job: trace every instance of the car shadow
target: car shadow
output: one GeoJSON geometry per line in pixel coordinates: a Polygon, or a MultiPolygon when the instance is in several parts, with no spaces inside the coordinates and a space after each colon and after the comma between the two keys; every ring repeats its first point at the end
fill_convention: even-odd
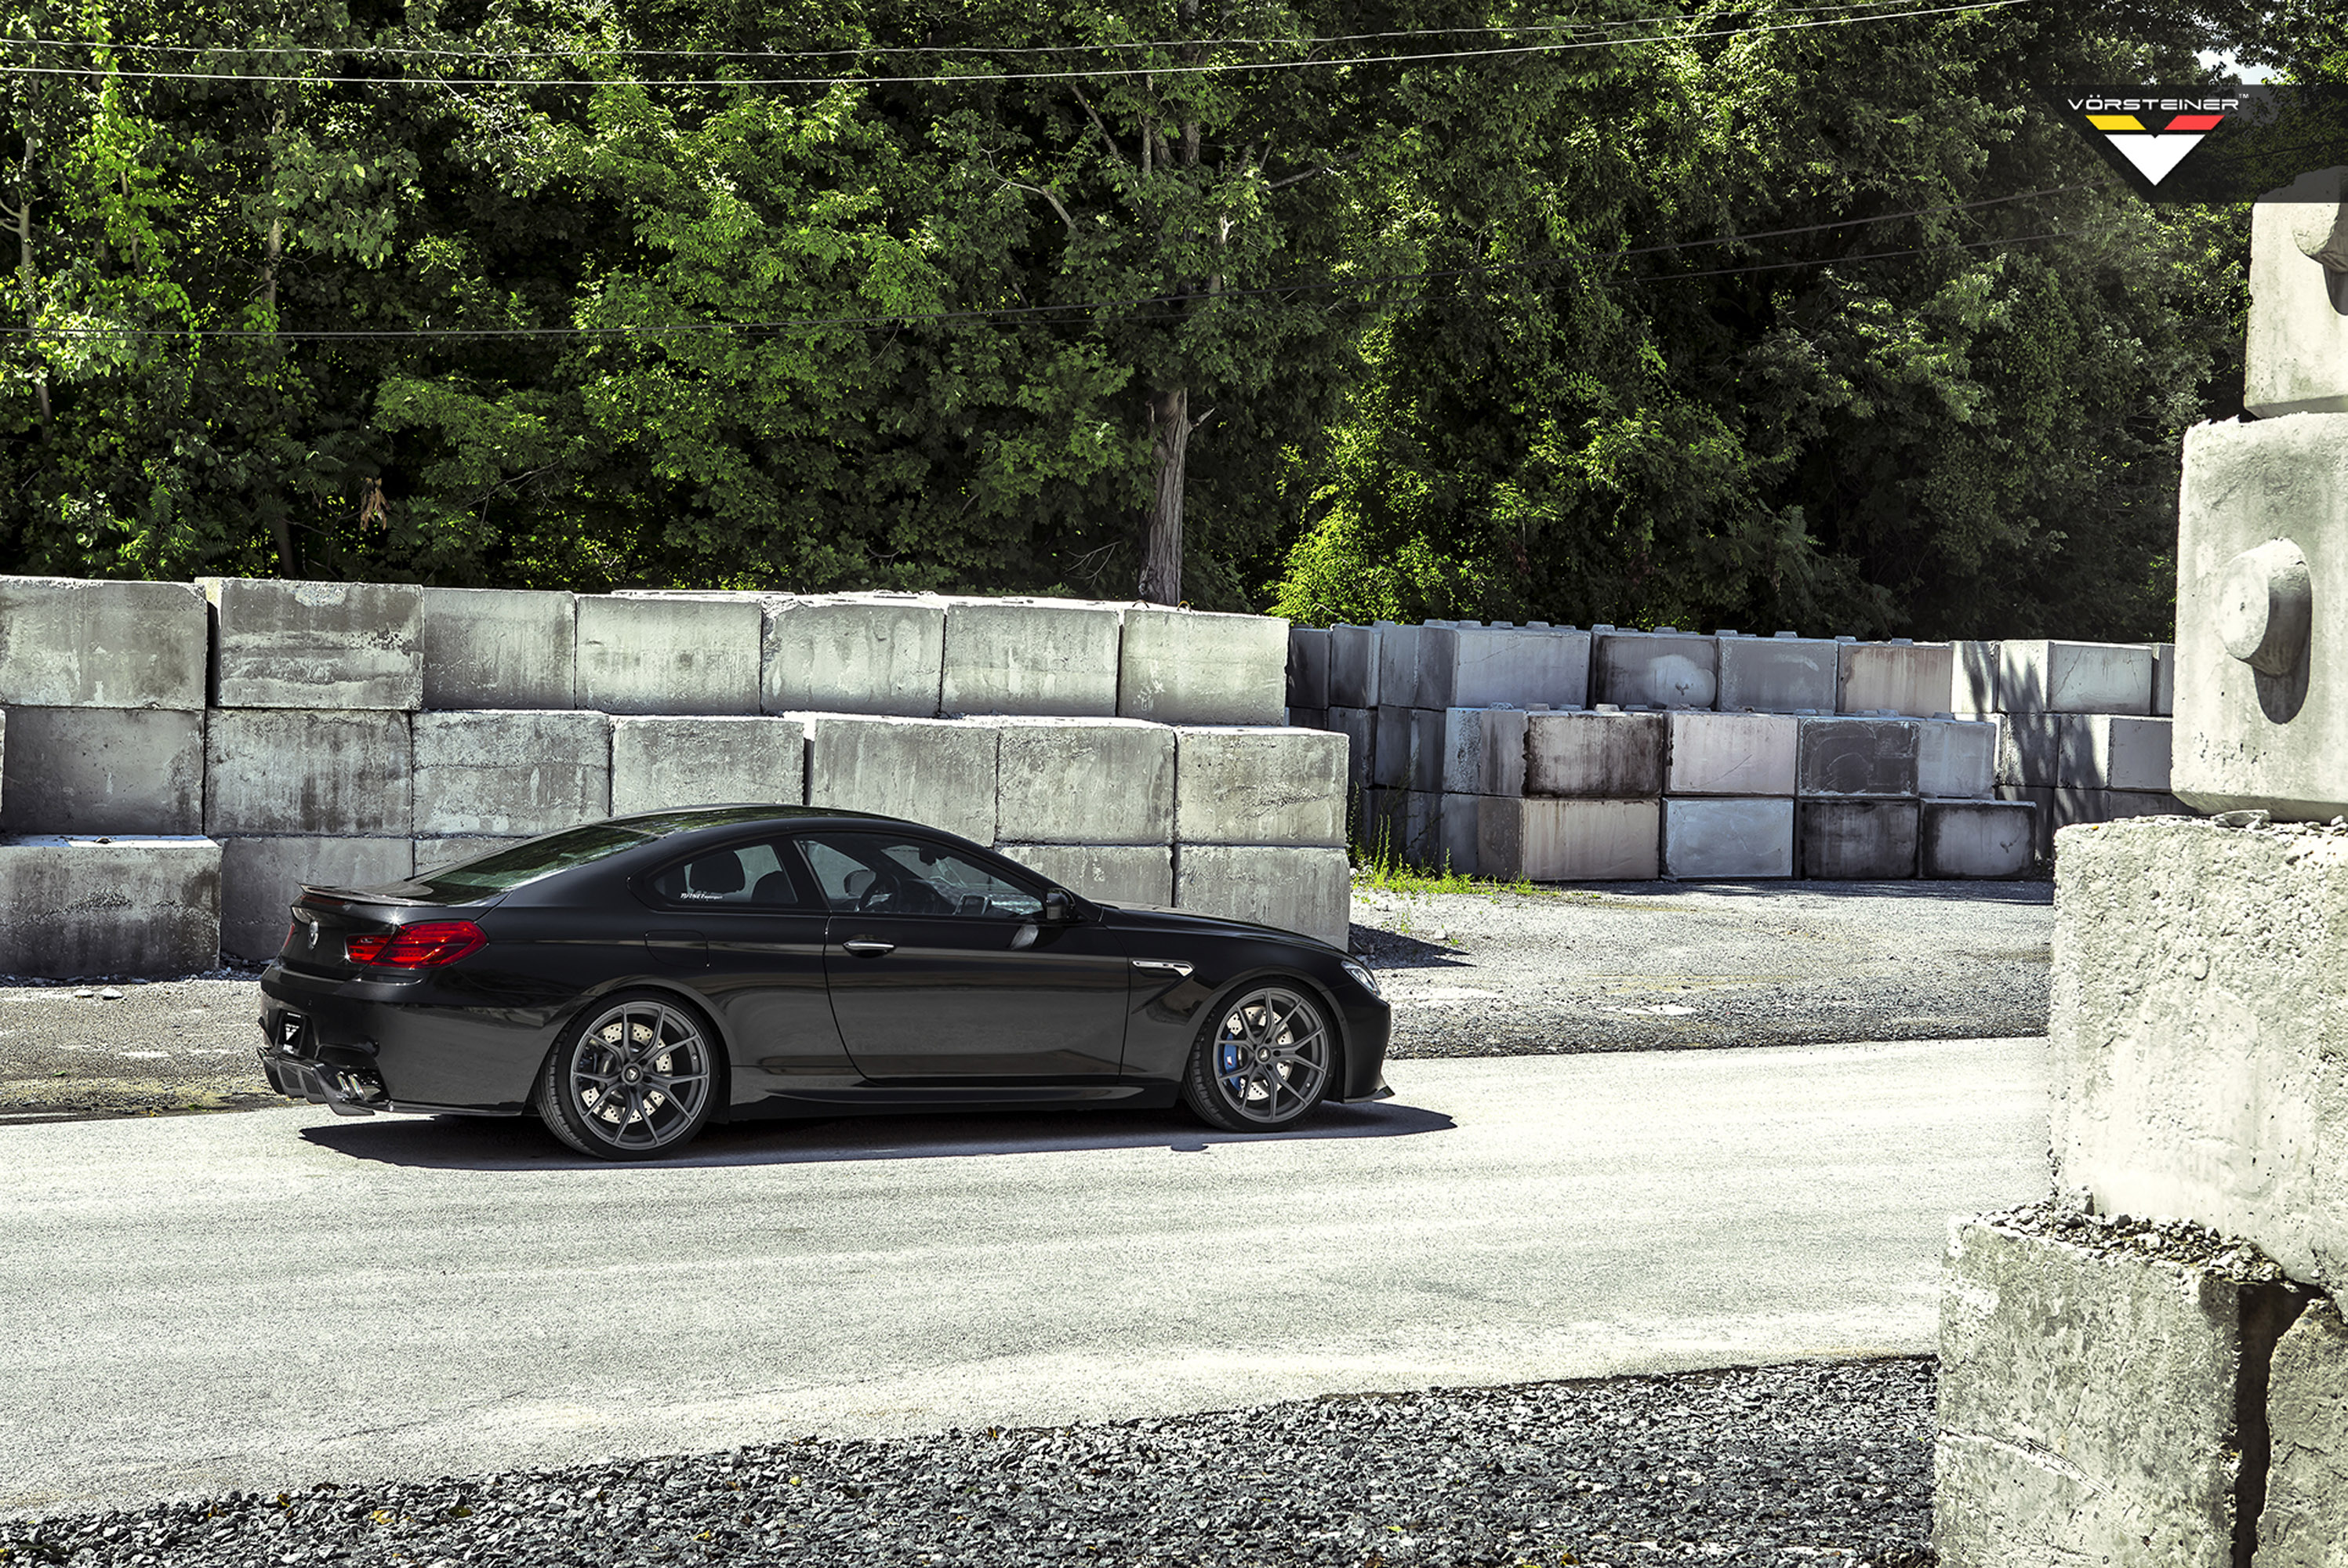
{"type": "Polygon", "coordinates": [[[1458,947],[1361,924],[1351,926],[1350,951],[1379,970],[1411,968],[1467,967],[1458,947]]]}
{"type": "MultiPolygon", "coordinates": [[[[1154,1149],[1180,1153],[1207,1153],[1218,1145],[1406,1136],[1451,1130],[1457,1124],[1446,1114],[1391,1101],[1323,1107],[1298,1129],[1270,1134],[1228,1133],[1206,1128],[1181,1110],[1108,1110],[1073,1114],[1019,1110],[747,1121],[712,1126],[677,1157],[640,1163],[684,1169],[1154,1149]]],[[[533,1117],[409,1117],[394,1115],[317,1125],[301,1134],[314,1145],[353,1159],[424,1169],[494,1171],[613,1168],[621,1164],[582,1157],[559,1141],[533,1117]]]]}

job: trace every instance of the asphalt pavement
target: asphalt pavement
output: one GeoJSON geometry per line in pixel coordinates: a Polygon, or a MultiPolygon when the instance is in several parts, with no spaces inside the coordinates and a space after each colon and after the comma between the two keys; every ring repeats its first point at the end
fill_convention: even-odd
{"type": "Polygon", "coordinates": [[[625,1168],[579,1161],[530,1121],[334,1118],[304,1107],[236,1116],[66,1121],[6,1128],[0,1337],[12,1350],[0,1398],[0,1511],[41,1510],[186,1492],[576,1463],[611,1453],[699,1451],[804,1434],[847,1438],[1222,1409],[1298,1397],[1929,1351],[1947,1219],[2036,1197],[2044,1186],[2044,1043],[2003,1039],[1396,1062],[1392,1102],[1336,1109],[1290,1136],[1230,1139],[1169,1112],[880,1119],[717,1129],[679,1162],[625,1168]]]}

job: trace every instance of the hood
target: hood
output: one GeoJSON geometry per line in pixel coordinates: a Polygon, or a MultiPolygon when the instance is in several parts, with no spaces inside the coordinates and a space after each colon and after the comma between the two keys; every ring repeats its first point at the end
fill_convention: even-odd
{"type": "Polygon", "coordinates": [[[1248,921],[1164,906],[1112,903],[1094,901],[1105,913],[1112,928],[1126,930],[1186,932],[1272,939],[1315,948],[1341,958],[1346,951],[1306,934],[1248,921]]]}

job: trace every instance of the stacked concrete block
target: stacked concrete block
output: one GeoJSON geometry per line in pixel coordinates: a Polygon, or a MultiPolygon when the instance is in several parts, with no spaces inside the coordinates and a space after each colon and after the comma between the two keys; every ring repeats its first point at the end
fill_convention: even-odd
{"type": "Polygon", "coordinates": [[[1683,712],[1668,715],[1668,762],[1663,789],[1672,795],[1790,797],[1796,793],[1798,722],[1794,717],[1769,713],[1683,712]]]}
{"type": "Polygon", "coordinates": [[[1433,869],[1468,876],[1485,875],[1480,851],[1483,796],[1446,792],[1434,798],[1428,830],[1432,838],[1433,869]]]}
{"type": "Polygon", "coordinates": [[[1169,724],[1282,725],[1286,706],[1287,621],[1259,615],[1214,614],[1138,604],[1124,611],[1121,650],[1117,659],[1116,712],[1123,717],[1169,724]]]}
{"type": "Polygon", "coordinates": [[[2059,748],[2054,782],[2059,788],[2167,793],[2171,779],[2171,720],[2157,717],[2098,714],[2059,716],[2059,748]]]}
{"type": "Polygon", "coordinates": [[[1350,928],[1350,866],[1344,848],[1299,845],[1229,845],[1182,842],[1175,850],[1174,903],[1181,909],[1266,925],[1312,936],[1342,949],[1347,946],[1350,928]]]}
{"type": "Polygon", "coordinates": [[[1368,792],[1363,813],[1361,842],[1375,858],[1430,869],[1440,868],[1442,849],[1440,837],[1443,802],[1455,797],[1412,789],[1374,788],[1368,792]]]}
{"type": "Polygon", "coordinates": [[[1948,709],[1960,717],[1993,715],[2002,710],[1998,689],[2000,657],[1997,641],[1958,641],[1952,644],[1952,692],[1948,709]]]}
{"type": "Polygon", "coordinates": [[[1722,712],[1825,713],[1836,710],[1838,679],[1838,645],[1830,639],[1802,638],[1788,631],[1766,638],[1725,632],[1718,634],[1715,707],[1722,712]]]}
{"type": "Polygon", "coordinates": [[[1718,643],[1715,638],[1660,629],[1652,633],[1621,632],[1603,626],[1594,628],[1590,686],[1596,703],[1627,707],[1708,708],[1715,707],[1718,684],[1718,643]]]}
{"type": "Polygon", "coordinates": [[[1514,799],[1478,797],[1478,860],[1479,874],[1501,881],[1647,881],[1660,874],[1661,799],[1593,799],[1528,796],[1514,799]]]}
{"type": "Polygon", "coordinates": [[[1372,645],[1375,661],[1372,678],[1376,694],[1372,706],[1382,707],[1406,707],[1418,706],[1418,652],[1425,627],[1381,621],[1375,625],[1372,645]]]}
{"type": "Polygon", "coordinates": [[[1329,733],[1297,729],[1225,727],[1180,727],[1176,729],[1175,839],[1183,844],[1344,846],[1345,741],[1329,733]]]}
{"type": "Polygon", "coordinates": [[[1175,836],[1176,731],[1169,727],[1129,719],[1012,717],[994,721],[999,733],[995,840],[1004,847],[1030,844],[1168,846],[1175,836]]]}
{"type": "Polygon", "coordinates": [[[1344,738],[1349,746],[1346,778],[1349,796],[1356,796],[1375,785],[1375,724],[1376,709],[1333,707],[1325,711],[1323,727],[1344,738]]]}
{"type": "Polygon", "coordinates": [[[721,716],[759,714],[763,612],[756,597],[583,596],[577,603],[574,699],[578,707],[615,715],[721,716]]]}
{"type": "Polygon", "coordinates": [[[1851,798],[1806,798],[1799,801],[1797,815],[1797,863],[1803,877],[1828,880],[1906,880],[1917,875],[1921,805],[1917,799],[1851,798]]]}
{"type": "Polygon", "coordinates": [[[1292,625],[1289,634],[1289,649],[1286,668],[1286,704],[1292,711],[1322,712],[1331,707],[1331,629],[1292,625]]]}
{"type": "Polygon", "coordinates": [[[1532,796],[1622,799],[1660,797],[1663,791],[1669,740],[1668,718],[1664,714],[1595,711],[1576,713],[1534,713],[1528,715],[1524,790],[1532,796]]]}
{"type": "Polygon", "coordinates": [[[526,838],[613,815],[612,719],[597,712],[522,710],[418,714],[412,724],[413,831],[416,839],[526,838]]]}
{"type": "Polygon", "coordinates": [[[952,832],[983,845],[995,842],[1000,727],[986,721],[813,714],[794,717],[806,727],[806,804],[902,817],[952,832]]]}
{"type": "Polygon", "coordinates": [[[1523,627],[1496,623],[1488,626],[1470,622],[1427,625],[1417,640],[1415,707],[1430,709],[1499,706],[1570,707],[1584,706],[1588,699],[1591,634],[1539,622],[1523,627]]]}
{"type": "Polygon", "coordinates": [[[204,712],[159,707],[15,707],[6,709],[13,744],[0,757],[0,831],[21,833],[188,835],[203,831],[204,712]]]}
{"type": "MultiPolygon", "coordinates": [[[[807,716],[623,716],[610,719],[610,814],[620,816],[727,804],[799,804],[807,801],[809,719],[807,716]]],[[[993,783],[991,770],[986,780],[990,820],[993,783]]]]}
{"type": "Polygon", "coordinates": [[[1987,799],[1993,796],[1998,778],[2000,727],[1993,721],[1938,717],[1920,722],[1917,727],[1918,793],[1928,799],[1987,799]]]}
{"type": "Polygon", "coordinates": [[[1029,844],[997,844],[998,851],[1084,897],[1115,904],[1171,908],[1175,903],[1172,847],[1165,845],[1029,844]]]}
{"type": "Polygon", "coordinates": [[[1820,717],[1797,718],[1797,792],[1804,797],[1828,798],[1916,797],[1919,792],[1920,724],[1915,720],[1880,717],[1820,717]]]}
{"type": "Polygon", "coordinates": [[[425,588],[420,592],[421,707],[432,710],[524,710],[572,708],[578,650],[576,596],[563,592],[425,588]]]}
{"type": "Polygon", "coordinates": [[[2308,1305],[2276,1345],[2267,1373],[2268,1462],[2263,1507],[2257,1519],[2257,1568],[2340,1568],[2348,1563],[2348,1322],[2331,1299],[2319,1298],[2308,1305]]]}
{"type": "Polygon", "coordinates": [[[208,636],[204,597],[190,584],[0,576],[0,705],[24,707],[201,710],[205,705],[208,636]]]}
{"type": "Polygon", "coordinates": [[[1369,627],[1340,624],[1329,628],[1328,707],[1367,710],[1378,706],[1379,641],[1382,628],[1391,623],[1384,623],[1369,627]]]}
{"type": "Polygon", "coordinates": [[[939,713],[944,664],[946,601],[936,595],[876,593],[811,596],[770,595],[761,601],[760,701],[767,714],[808,711],[930,717],[939,713]]]}
{"type": "Polygon", "coordinates": [[[1098,603],[1035,598],[953,598],[946,604],[940,712],[949,716],[1006,714],[1055,717],[1114,717],[1117,712],[1121,608],[1098,603]]]}
{"type": "Polygon", "coordinates": [[[0,839],[0,975],[53,977],[176,976],[216,966],[221,946],[221,847],[201,837],[25,835],[0,839]]]}
{"type": "Polygon", "coordinates": [[[2244,407],[2260,420],[2291,415],[2348,413],[2348,234],[2343,234],[2343,188],[2348,188],[2348,170],[2334,168],[2304,174],[2290,186],[2267,193],[2253,205],[2244,407]]]}
{"type": "Polygon", "coordinates": [[[222,708],[373,709],[414,711],[422,706],[421,589],[408,584],[323,583],[235,578],[198,579],[212,612],[211,701],[222,708]]]}
{"type": "Polygon", "coordinates": [[[1505,707],[1456,707],[1446,711],[1438,789],[1447,795],[1519,796],[1525,792],[1527,738],[1530,717],[1525,710],[1505,707]]]}
{"type": "Polygon", "coordinates": [[[407,881],[415,870],[416,845],[407,836],[300,836],[227,837],[220,840],[220,948],[245,960],[266,960],[281,952],[291,921],[290,907],[304,886],[367,890],[407,881]]]}
{"type": "Polygon", "coordinates": [[[2009,640],[1999,643],[1996,689],[1999,710],[2013,713],[2089,713],[2144,715],[2150,710],[2153,685],[2153,654],[2149,645],[2097,644],[2044,640],[2009,640]]]}
{"type": "Polygon", "coordinates": [[[2154,680],[2151,712],[2156,717],[2174,717],[2175,680],[2177,665],[2176,645],[2168,643],[2152,645],[2154,680]]]}
{"type": "Polygon", "coordinates": [[[2001,880],[2027,875],[2038,857],[2037,808],[2031,803],[1977,799],[1925,799],[1921,803],[1919,820],[1919,874],[1929,879],[2001,880]]]}
{"type": "Polygon", "coordinates": [[[1916,876],[1921,823],[1919,752],[1922,721],[1891,717],[1821,717],[1798,718],[1797,862],[1804,877],[1837,880],[1898,880],[1916,876]]]}
{"type": "Polygon", "coordinates": [[[1444,710],[1384,706],[1374,711],[1372,782],[1375,787],[1430,791],[1442,789],[1447,715],[1444,710]]]}
{"type": "Polygon", "coordinates": [[[1946,644],[1915,644],[1902,638],[1881,644],[1846,643],[1838,645],[1837,710],[1845,714],[1886,712],[1913,717],[1926,717],[1948,710],[1954,670],[1952,645],[1946,644]]]}
{"type": "Polygon", "coordinates": [[[1667,878],[1685,880],[1735,880],[1786,878],[1795,875],[1795,800],[1790,795],[1781,798],[1666,798],[1662,804],[1661,873],[1667,878]]]}

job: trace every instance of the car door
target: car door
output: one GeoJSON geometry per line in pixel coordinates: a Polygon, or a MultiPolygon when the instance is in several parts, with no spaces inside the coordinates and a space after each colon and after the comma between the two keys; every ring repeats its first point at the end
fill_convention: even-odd
{"type": "Polygon", "coordinates": [[[1128,963],[1114,934],[1097,920],[1042,921],[1043,883],[910,831],[811,830],[798,841],[829,914],[825,957],[833,1015],[850,1058],[871,1079],[984,1082],[1110,1080],[1120,1071],[1128,1003],[1128,963]]]}
{"type": "Polygon", "coordinates": [[[824,953],[828,913],[794,850],[770,830],[765,835],[694,851],[645,877],[640,890],[652,910],[645,938],[656,966],[705,997],[733,1043],[733,1105],[739,1107],[850,1087],[861,1078],[844,1048],[829,1004],[824,953]]]}

